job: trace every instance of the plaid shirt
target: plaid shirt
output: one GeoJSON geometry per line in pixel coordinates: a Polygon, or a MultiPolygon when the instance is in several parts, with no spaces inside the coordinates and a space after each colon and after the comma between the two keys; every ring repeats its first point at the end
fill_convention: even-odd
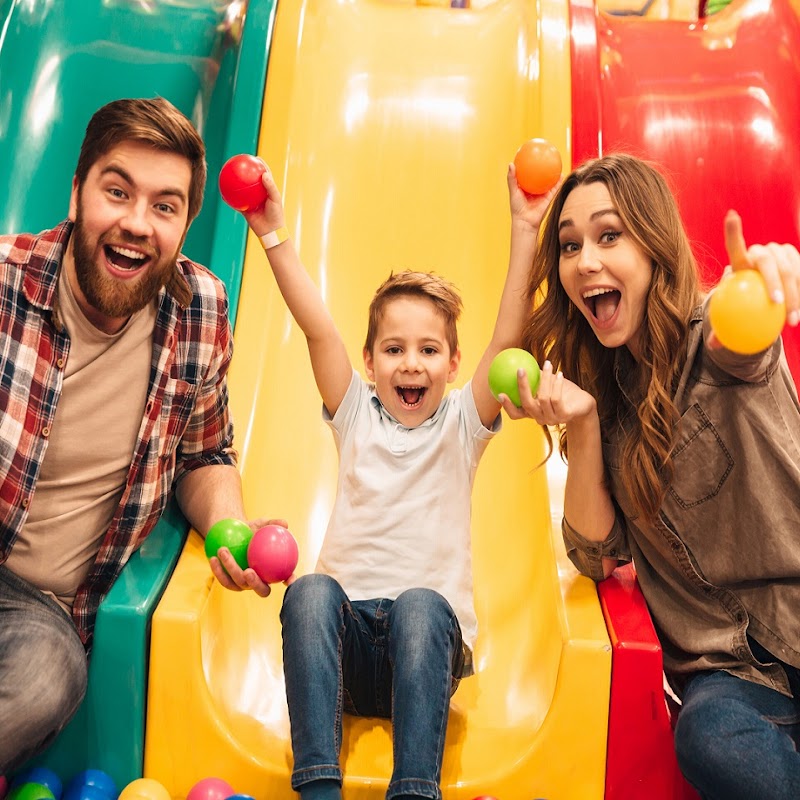
{"type": "MultiPolygon", "coordinates": [[[[174,484],[189,471],[208,465],[236,465],[236,454],[232,447],[233,430],[228,410],[226,375],[233,347],[225,286],[205,268],[179,256],[176,272],[159,294],[147,401],[125,488],[88,577],[78,589],[73,608],[73,619],[85,646],[90,643],[98,606],[130,557],[158,522],[174,484]]],[[[0,564],[6,560],[27,517],[61,391],[71,339],[60,322],[57,293],[58,273],[73,224],[64,221],[58,228],[35,235],[0,235],[0,564]]]]}

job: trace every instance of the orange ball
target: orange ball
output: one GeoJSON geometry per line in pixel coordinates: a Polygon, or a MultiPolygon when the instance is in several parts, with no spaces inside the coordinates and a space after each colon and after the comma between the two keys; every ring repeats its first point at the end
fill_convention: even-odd
{"type": "Polygon", "coordinates": [[[547,140],[540,138],[534,138],[523,143],[514,157],[517,183],[522,190],[531,195],[539,195],[547,193],[558,181],[561,175],[562,165],[561,157],[557,148],[547,140]]]}
{"type": "Polygon", "coordinates": [[[761,273],[750,268],[727,274],[721,281],[709,300],[709,319],[711,327],[720,343],[729,350],[743,354],[755,354],[769,347],[780,334],[786,320],[786,308],[784,303],[776,303],[771,300],[761,273]]]}

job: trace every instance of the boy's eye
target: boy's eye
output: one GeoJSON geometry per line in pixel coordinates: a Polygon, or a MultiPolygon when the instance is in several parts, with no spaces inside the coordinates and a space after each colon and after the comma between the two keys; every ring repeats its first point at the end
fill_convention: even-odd
{"type": "Polygon", "coordinates": [[[428,355],[435,355],[437,351],[434,347],[426,347],[422,349],[423,354],[428,355]]]}
{"type": "Polygon", "coordinates": [[[396,355],[401,353],[401,348],[397,346],[391,346],[386,349],[387,354],[396,355]]]}

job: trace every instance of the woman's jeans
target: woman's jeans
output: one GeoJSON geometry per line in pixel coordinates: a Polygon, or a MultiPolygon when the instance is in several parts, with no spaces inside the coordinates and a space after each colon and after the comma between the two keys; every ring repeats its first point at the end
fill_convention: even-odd
{"type": "MultiPolygon", "coordinates": [[[[691,679],[686,689],[675,732],[676,750],[680,767],[689,782],[697,788],[704,800],[798,800],[800,796],[800,754],[797,749],[800,742],[800,670],[784,664],[794,694],[792,699],[770,688],[718,671],[702,673],[691,679]]],[[[752,651],[761,662],[773,662],[777,660],[751,639],[752,651]]]]}
{"type": "Polygon", "coordinates": [[[286,591],[281,612],[284,666],[294,759],[292,786],[295,790],[312,781],[325,779],[343,782],[339,761],[343,714],[392,718],[394,769],[386,796],[410,795],[441,800],[439,785],[450,696],[457,686],[464,660],[460,628],[452,608],[440,594],[428,589],[410,589],[393,600],[350,601],[338,583],[327,575],[311,574],[297,579],[286,591]]]}
{"type": "Polygon", "coordinates": [[[56,602],[3,566],[0,566],[0,775],[8,774],[44,748],[66,724],[76,711],[85,694],[87,682],[87,662],[86,653],[71,619],[56,602]]]}

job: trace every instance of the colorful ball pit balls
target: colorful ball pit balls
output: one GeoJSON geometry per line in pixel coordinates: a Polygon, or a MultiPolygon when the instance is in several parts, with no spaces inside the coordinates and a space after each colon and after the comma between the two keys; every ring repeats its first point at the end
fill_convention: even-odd
{"type": "Polygon", "coordinates": [[[187,794],[186,800],[226,800],[234,795],[234,790],[229,783],[222,779],[217,777],[207,777],[194,784],[187,794]]]}
{"type": "Polygon", "coordinates": [[[34,782],[26,782],[15,786],[10,790],[7,796],[7,800],[55,800],[55,796],[51,790],[46,786],[42,784],[34,782]]]}
{"type": "Polygon", "coordinates": [[[263,582],[270,584],[282,582],[289,578],[297,566],[299,555],[297,542],[287,529],[278,525],[271,524],[263,527],[254,533],[249,545],[247,553],[248,564],[256,573],[263,582]]]}
{"type": "Polygon", "coordinates": [[[540,369],[536,360],[528,351],[518,348],[508,348],[497,354],[492,361],[489,368],[488,378],[490,389],[496,400],[501,393],[506,395],[516,407],[521,407],[518,379],[518,369],[524,369],[526,373],[531,390],[532,395],[536,395],[540,380],[540,369]]]}
{"type": "Polygon", "coordinates": [[[244,570],[248,567],[247,552],[253,533],[250,527],[247,523],[234,519],[223,519],[212,525],[206,536],[204,545],[205,553],[209,559],[217,554],[220,547],[227,547],[238,565],[244,570]]]}
{"type": "MultiPolygon", "coordinates": [[[[36,783],[46,786],[53,794],[57,800],[61,797],[63,788],[61,779],[52,769],[42,766],[34,766],[26,769],[16,774],[13,779],[10,786],[11,789],[26,783],[36,783]]],[[[6,794],[0,789],[0,797],[6,794]]]]}
{"type": "Polygon", "coordinates": [[[168,790],[159,782],[153,779],[145,778],[141,778],[133,781],[125,786],[119,796],[118,800],[172,800],[168,790]]]}

